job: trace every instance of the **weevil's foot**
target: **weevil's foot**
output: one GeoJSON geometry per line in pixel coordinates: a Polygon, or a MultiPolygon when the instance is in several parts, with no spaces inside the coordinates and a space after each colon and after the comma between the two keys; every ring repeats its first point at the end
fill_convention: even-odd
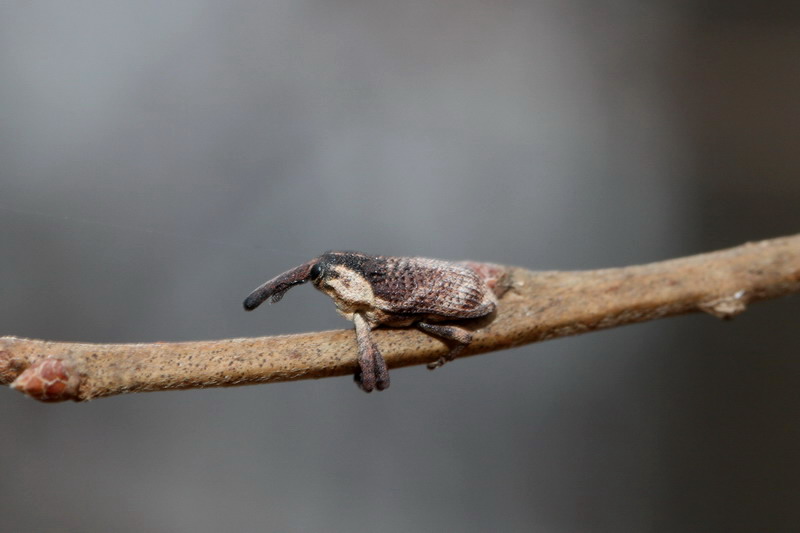
{"type": "Polygon", "coordinates": [[[374,368],[376,376],[376,388],[380,391],[387,389],[390,384],[389,372],[384,359],[383,359],[382,355],[378,354],[375,360],[374,368]]]}
{"type": "Polygon", "coordinates": [[[459,344],[452,349],[449,353],[435,361],[427,364],[427,368],[430,370],[434,370],[442,366],[446,363],[454,360],[458,355],[467,345],[459,344]]]}
{"type": "Polygon", "coordinates": [[[374,390],[380,391],[385,390],[389,387],[390,383],[389,371],[382,357],[378,356],[375,360],[373,365],[365,370],[361,369],[354,374],[354,380],[359,388],[368,393],[374,390]]]}
{"type": "Polygon", "coordinates": [[[376,385],[376,381],[374,373],[366,373],[359,369],[354,375],[354,380],[358,387],[365,392],[370,393],[375,389],[376,385]]]}
{"type": "Polygon", "coordinates": [[[424,322],[418,322],[417,327],[421,330],[430,334],[456,343],[454,347],[445,355],[441,357],[436,361],[427,364],[427,368],[433,370],[452,360],[472,341],[472,334],[469,330],[451,325],[432,324],[424,322]]]}
{"type": "Polygon", "coordinates": [[[434,370],[444,365],[447,361],[448,360],[444,357],[440,357],[437,361],[433,362],[427,364],[427,368],[430,370],[434,370]]]}

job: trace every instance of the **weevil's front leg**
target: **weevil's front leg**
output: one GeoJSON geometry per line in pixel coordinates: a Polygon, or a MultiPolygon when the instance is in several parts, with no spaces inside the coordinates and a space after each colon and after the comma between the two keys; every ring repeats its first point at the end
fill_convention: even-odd
{"type": "Polygon", "coordinates": [[[428,363],[427,367],[432,370],[437,368],[454,359],[472,340],[472,333],[465,329],[450,325],[443,325],[420,322],[416,324],[418,328],[425,332],[458,343],[452,348],[449,353],[441,357],[436,362],[428,363]]]}
{"type": "Polygon", "coordinates": [[[390,382],[388,369],[384,359],[377,346],[372,339],[370,325],[360,313],[355,313],[353,321],[354,321],[359,351],[358,359],[360,370],[355,376],[355,380],[361,389],[370,393],[373,389],[384,390],[389,387],[390,382]]]}

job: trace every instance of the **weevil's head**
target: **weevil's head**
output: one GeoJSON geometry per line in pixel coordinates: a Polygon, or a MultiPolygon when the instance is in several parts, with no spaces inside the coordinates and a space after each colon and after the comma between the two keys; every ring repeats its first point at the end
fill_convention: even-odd
{"type": "Polygon", "coordinates": [[[342,278],[344,276],[363,276],[366,262],[372,258],[359,252],[345,251],[328,251],[314,260],[314,264],[310,269],[309,277],[314,286],[320,290],[324,290],[334,280],[342,278]]]}
{"type": "Polygon", "coordinates": [[[350,313],[374,305],[374,298],[373,289],[367,275],[367,271],[375,270],[375,264],[378,258],[357,252],[327,252],[318,258],[316,263],[310,271],[310,278],[315,287],[332,298],[340,312],[346,316],[350,313]]]}
{"type": "Polygon", "coordinates": [[[363,276],[365,264],[371,257],[357,252],[349,252],[329,251],[314,259],[282,274],[268,281],[253,291],[244,302],[244,308],[249,311],[254,309],[269,298],[274,303],[278,302],[287,291],[294,286],[310,281],[316,288],[334,298],[338,305],[340,296],[350,295],[352,288],[358,288],[359,292],[364,292],[366,281],[363,276]]]}

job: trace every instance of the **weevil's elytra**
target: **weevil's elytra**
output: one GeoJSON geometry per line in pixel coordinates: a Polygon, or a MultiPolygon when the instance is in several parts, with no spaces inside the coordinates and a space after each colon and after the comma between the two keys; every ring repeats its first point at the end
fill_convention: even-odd
{"type": "Polygon", "coordinates": [[[356,380],[361,388],[367,392],[386,389],[389,385],[389,373],[384,360],[370,333],[372,329],[380,325],[395,326],[415,325],[424,332],[455,342],[456,346],[445,356],[427,366],[433,369],[451,360],[472,341],[472,333],[468,330],[451,324],[443,325],[436,322],[483,317],[495,311],[497,304],[496,295],[477,272],[466,265],[425,258],[373,256],[357,252],[330,251],[310,261],[269,280],[251,293],[244,302],[245,310],[252,310],[268,299],[275,303],[293,286],[311,281],[314,286],[331,297],[341,315],[354,322],[359,352],[359,371],[356,375],[356,380]]]}

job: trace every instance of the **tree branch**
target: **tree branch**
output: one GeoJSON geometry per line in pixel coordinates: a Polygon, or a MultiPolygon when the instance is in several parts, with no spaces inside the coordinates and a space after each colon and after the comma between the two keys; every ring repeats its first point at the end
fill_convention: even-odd
{"type": "MultiPolygon", "coordinates": [[[[506,290],[495,316],[474,322],[475,338],[460,356],[479,354],[544,340],[701,310],[720,318],[730,318],[744,311],[748,303],[800,291],[800,235],[750,243],[726,250],[639,266],[579,272],[535,272],[520,268],[483,264],[472,265],[494,275],[501,273],[506,290]]],[[[42,401],[83,400],[132,392],[228,386],[317,378],[353,374],[357,368],[356,340],[352,329],[295,335],[196,342],[137,344],[99,344],[65,343],[7,337],[0,338],[0,382],[42,401]]],[[[430,363],[449,351],[444,343],[414,329],[379,329],[373,333],[390,368],[430,363]]]]}

